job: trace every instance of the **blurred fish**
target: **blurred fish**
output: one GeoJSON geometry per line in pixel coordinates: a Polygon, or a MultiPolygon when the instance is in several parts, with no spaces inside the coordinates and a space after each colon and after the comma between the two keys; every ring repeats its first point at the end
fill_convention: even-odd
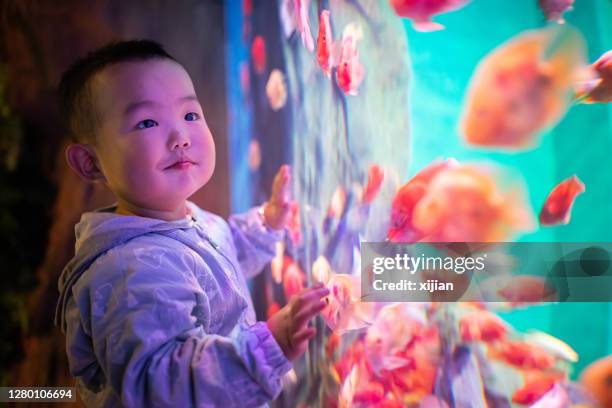
{"type": "MultiPolygon", "coordinates": [[[[563,379],[563,375],[559,373],[531,372],[525,376],[525,384],[512,395],[512,401],[517,404],[528,405],[533,408],[536,404],[551,402],[555,402],[555,396],[559,395],[557,391],[553,391],[557,388],[556,384],[563,379]],[[554,397],[552,400],[548,398],[554,397]]],[[[556,407],[561,408],[567,408],[569,405],[566,398],[566,405],[550,405],[550,408],[556,407]]],[[[539,408],[548,408],[548,405],[537,405],[539,408]]],[[[567,394],[564,395],[567,399],[567,394]]]]}
{"type": "Polygon", "coordinates": [[[459,328],[461,340],[467,342],[481,341],[486,342],[490,342],[502,339],[506,336],[509,330],[508,326],[500,317],[493,313],[486,310],[477,309],[461,317],[459,324],[459,328]]]}
{"type": "Polygon", "coordinates": [[[514,275],[507,278],[507,283],[496,292],[504,301],[509,302],[512,307],[517,306],[556,300],[556,290],[548,286],[546,280],[538,276],[520,275],[514,275]]]}
{"type": "Polygon", "coordinates": [[[548,196],[541,210],[539,217],[540,224],[548,226],[562,224],[568,224],[570,220],[572,207],[577,196],[581,194],[585,191],[585,186],[576,175],[575,175],[558,184],[551,192],[548,196]]]}
{"type": "Polygon", "coordinates": [[[296,28],[301,38],[303,44],[308,51],[312,52],[314,49],[314,41],[311,32],[309,21],[309,8],[310,0],[294,0],[295,13],[296,23],[296,28]]]}
{"type": "Polygon", "coordinates": [[[569,406],[570,402],[568,395],[564,388],[557,382],[552,389],[534,403],[530,408],[566,408],[569,406]]]}
{"type": "Polygon", "coordinates": [[[338,397],[338,408],[351,408],[353,405],[353,400],[358,379],[359,373],[359,365],[355,365],[352,369],[349,374],[345,379],[341,387],[338,397]]]}
{"type": "Polygon", "coordinates": [[[354,395],[353,400],[356,406],[362,407],[375,406],[379,407],[383,405],[386,398],[384,386],[379,381],[358,381],[357,388],[354,395]]]}
{"type": "MultiPolygon", "coordinates": [[[[342,383],[350,373],[355,365],[367,363],[365,357],[363,335],[354,340],[343,352],[340,358],[336,361],[335,361],[330,369],[332,376],[336,381],[338,383],[342,383]]],[[[333,334],[340,336],[337,332],[333,334]]],[[[370,371],[366,370],[366,375],[370,371]]]]}
{"type": "Polygon", "coordinates": [[[243,0],[242,3],[242,9],[244,17],[250,17],[253,12],[253,0],[243,0]]]}
{"type": "Polygon", "coordinates": [[[369,167],[368,172],[368,177],[366,185],[361,196],[361,202],[364,204],[370,204],[374,200],[381,188],[384,177],[384,171],[379,165],[374,164],[369,167]]]}
{"type": "Polygon", "coordinates": [[[276,284],[282,284],[283,274],[285,245],[282,241],[278,241],[275,245],[275,255],[271,262],[271,273],[273,280],[276,284]]]}
{"type": "Polygon", "coordinates": [[[585,65],[585,43],[579,31],[565,25],[549,27],[539,30],[528,30],[516,36],[489,53],[478,65],[469,85],[460,126],[460,132],[469,144],[515,150],[531,148],[535,145],[539,134],[558,123],[568,110],[574,95],[574,85],[581,78],[585,65]]]}
{"type": "Polygon", "coordinates": [[[358,276],[342,274],[334,274],[328,281],[326,286],[330,289],[330,294],[326,299],[327,303],[327,307],[322,311],[321,315],[330,329],[339,334],[349,331],[359,329],[371,325],[374,320],[374,303],[368,302],[361,302],[361,283],[358,276]]]}
{"type": "Polygon", "coordinates": [[[297,293],[304,289],[306,278],[304,273],[296,262],[289,256],[285,254],[285,248],[283,242],[278,242],[275,247],[276,254],[271,263],[271,273],[274,282],[283,286],[285,297],[287,300],[297,293]]]}
{"type": "Polygon", "coordinates": [[[270,106],[273,111],[277,111],[281,109],[285,106],[287,98],[287,92],[285,78],[281,70],[275,69],[270,73],[270,75],[265,88],[266,93],[270,106]]]}
{"type": "Polygon", "coordinates": [[[612,49],[601,56],[591,67],[592,74],[594,74],[597,78],[588,80],[578,83],[576,87],[577,99],[583,103],[607,103],[612,102],[612,49]]]}
{"type": "Polygon", "coordinates": [[[348,24],[345,28],[343,32],[339,58],[336,74],[336,78],[338,85],[342,91],[348,95],[357,95],[357,90],[361,84],[364,78],[365,70],[359,59],[359,52],[357,48],[357,41],[362,38],[362,29],[354,24],[348,24]]]}
{"type": "Polygon", "coordinates": [[[321,68],[327,77],[331,77],[331,71],[333,67],[337,66],[339,54],[339,44],[334,42],[330,18],[330,10],[323,10],[320,15],[319,30],[317,41],[317,60],[321,68]]]}
{"type": "Polygon", "coordinates": [[[563,16],[564,13],[573,9],[574,0],[538,0],[539,6],[544,13],[548,21],[553,21],[561,24],[565,23],[563,16]]]}
{"type": "Polygon", "coordinates": [[[368,328],[365,340],[365,351],[368,361],[375,372],[383,370],[392,370],[409,364],[410,360],[398,356],[399,352],[403,351],[425,327],[426,323],[425,311],[421,305],[414,303],[398,303],[385,306],[379,311],[373,324],[368,328]]]}
{"type": "Polygon", "coordinates": [[[261,151],[260,146],[257,140],[253,139],[249,144],[248,155],[248,166],[251,171],[256,171],[259,167],[261,163],[261,151]]]}
{"type": "Polygon", "coordinates": [[[524,340],[529,343],[538,346],[557,357],[565,360],[569,362],[578,362],[578,354],[567,344],[559,339],[558,339],[543,332],[533,330],[529,332],[524,336],[524,340]]]}
{"type": "Polygon", "coordinates": [[[510,340],[503,340],[496,343],[494,348],[490,350],[490,356],[520,369],[529,370],[533,369],[540,370],[545,370],[553,368],[555,364],[555,358],[539,347],[525,342],[510,340]]]}
{"type": "Polygon", "coordinates": [[[425,234],[414,226],[413,219],[413,213],[415,208],[418,203],[425,195],[433,178],[441,171],[447,168],[455,167],[460,164],[454,159],[449,159],[444,161],[435,161],[420,171],[404,185],[399,189],[392,202],[391,218],[391,222],[387,236],[390,241],[412,243],[416,242],[423,238],[425,234]]]}
{"type": "Polygon", "coordinates": [[[315,261],[312,266],[312,277],[314,282],[318,283],[322,283],[326,284],[328,282],[332,272],[331,267],[327,259],[321,254],[315,261]]]}
{"type": "Polygon", "coordinates": [[[256,73],[261,74],[265,73],[266,65],[266,46],[265,41],[261,35],[257,35],[253,40],[251,48],[251,56],[254,69],[256,73]]]}
{"type": "Polygon", "coordinates": [[[334,192],[331,197],[327,212],[327,217],[339,219],[343,213],[345,209],[347,197],[346,190],[342,186],[338,186],[334,192]]]}
{"type": "Polygon", "coordinates": [[[384,386],[380,382],[375,380],[368,371],[363,362],[358,362],[352,366],[352,368],[350,372],[343,382],[338,398],[338,408],[347,407],[368,407],[373,406],[385,408],[398,408],[403,405],[389,405],[384,386]]]}
{"type": "Polygon", "coordinates": [[[288,235],[292,242],[295,247],[298,247],[302,245],[301,223],[300,218],[300,214],[299,203],[296,201],[291,201],[290,208],[291,214],[288,221],[287,229],[288,235]]]}
{"type": "Polygon", "coordinates": [[[597,360],[584,369],[580,376],[580,382],[596,400],[599,404],[601,408],[612,408],[612,355],[610,355],[597,360]]]}
{"type": "Polygon", "coordinates": [[[282,281],[285,297],[287,300],[305,288],[306,278],[304,273],[297,263],[289,256],[285,255],[283,264],[282,281]]]}
{"type": "Polygon", "coordinates": [[[533,226],[533,218],[522,187],[518,185],[503,190],[497,185],[502,181],[498,169],[472,165],[458,165],[441,171],[433,177],[424,195],[415,205],[412,217],[413,226],[423,234],[423,240],[430,242],[505,242],[519,232],[531,230],[533,226]]]}
{"type": "Polygon", "coordinates": [[[445,13],[459,9],[465,6],[471,0],[389,0],[392,6],[398,16],[407,18],[412,21],[414,29],[418,31],[434,31],[444,29],[443,25],[431,21],[432,17],[436,15],[445,13]]]}

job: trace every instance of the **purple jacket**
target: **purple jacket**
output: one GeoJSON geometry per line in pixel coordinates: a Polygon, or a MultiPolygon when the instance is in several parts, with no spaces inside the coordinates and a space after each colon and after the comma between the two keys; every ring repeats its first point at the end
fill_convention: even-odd
{"type": "Polygon", "coordinates": [[[267,230],[255,208],[245,214],[231,217],[228,225],[224,220],[188,202],[195,218],[169,222],[145,217],[117,215],[111,207],[84,214],[76,227],[76,255],[66,267],[59,280],[60,297],[56,313],[56,323],[67,335],[67,351],[71,373],[76,377],[80,394],[88,406],[167,407],[260,406],[277,397],[282,388],[281,377],[292,368],[264,322],[257,323],[245,279],[258,273],[274,257],[274,243],[282,238],[283,233],[267,230]]]}

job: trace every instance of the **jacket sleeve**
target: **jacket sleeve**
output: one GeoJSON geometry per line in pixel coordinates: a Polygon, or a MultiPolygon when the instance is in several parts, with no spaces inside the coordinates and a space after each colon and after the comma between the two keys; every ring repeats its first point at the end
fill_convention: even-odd
{"type": "Polygon", "coordinates": [[[92,339],[94,352],[106,378],[125,406],[134,407],[209,407],[259,406],[275,398],[282,389],[281,379],[291,366],[265,324],[257,323],[249,327],[237,327],[228,338],[207,333],[202,320],[210,321],[209,297],[202,289],[189,267],[190,260],[187,254],[165,249],[152,251],[134,247],[106,255],[97,261],[88,272],[73,288],[73,293],[85,318],[83,322],[92,339]]]}
{"type": "Polygon", "coordinates": [[[260,207],[255,207],[244,213],[230,216],[229,223],[231,233],[236,251],[238,261],[245,277],[250,278],[254,276],[260,272],[266,264],[270,262],[275,255],[275,243],[284,238],[284,231],[280,230],[276,231],[269,228],[263,223],[263,218],[259,213],[260,207]]]}

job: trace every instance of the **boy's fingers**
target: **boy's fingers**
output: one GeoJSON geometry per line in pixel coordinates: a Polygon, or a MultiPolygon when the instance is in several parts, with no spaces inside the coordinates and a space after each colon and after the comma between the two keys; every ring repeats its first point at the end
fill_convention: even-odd
{"type": "Polygon", "coordinates": [[[317,285],[307,290],[300,295],[302,302],[306,303],[316,299],[320,299],[329,295],[330,291],[327,287],[321,285],[321,286],[317,285]]]}
{"type": "Polygon", "coordinates": [[[311,319],[317,314],[321,312],[327,305],[324,300],[318,300],[317,302],[313,302],[305,305],[305,307],[298,311],[294,317],[294,321],[295,327],[301,327],[307,324],[307,322],[311,319]]]}
{"type": "Polygon", "coordinates": [[[279,171],[276,175],[273,182],[272,193],[272,198],[281,201],[288,201],[287,197],[289,193],[290,179],[290,175],[289,166],[283,165],[279,171]]]}
{"type": "Polygon", "coordinates": [[[304,305],[312,300],[319,298],[319,299],[328,295],[329,291],[321,282],[311,287],[308,287],[303,289],[291,298],[290,301],[295,308],[300,309],[304,307],[304,305]]]}
{"type": "Polygon", "coordinates": [[[296,333],[293,337],[293,339],[292,344],[297,345],[312,338],[316,333],[315,329],[311,327],[305,327],[296,333]]]}

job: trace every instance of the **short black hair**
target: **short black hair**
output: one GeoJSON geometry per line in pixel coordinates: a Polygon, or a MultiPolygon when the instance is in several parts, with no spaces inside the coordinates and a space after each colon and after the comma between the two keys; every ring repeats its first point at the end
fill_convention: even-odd
{"type": "Polygon", "coordinates": [[[114,42],[93,51],[75,62],[63,73],[59,87],[59,104],[61,117],[72,139],[77,142],[90,143],[95,142],[94,136],[98,122],[90,82],[94,75],[109,66],[117,63],[136,60],[165,59],[176,61],[159,43],[149,40],[130,40],[128,41],[114,42]]]}

